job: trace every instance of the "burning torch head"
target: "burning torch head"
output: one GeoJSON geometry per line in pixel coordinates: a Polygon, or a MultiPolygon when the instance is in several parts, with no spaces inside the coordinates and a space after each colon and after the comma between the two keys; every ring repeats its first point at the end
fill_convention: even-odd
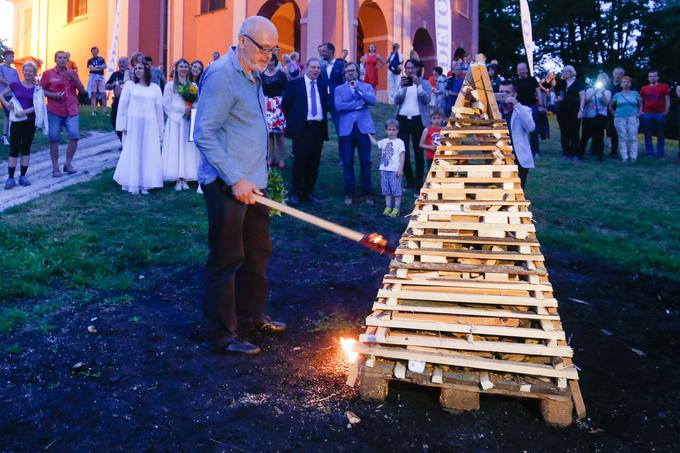
{"type": "Polygon", "coordinates": [[[363,246],[384,255],[390,256],[394,256],[395,249],[389,246],[388,246],[387,242],[383,236],[379,234],[374,232],[363,237],[360,242],[363,246]]]}

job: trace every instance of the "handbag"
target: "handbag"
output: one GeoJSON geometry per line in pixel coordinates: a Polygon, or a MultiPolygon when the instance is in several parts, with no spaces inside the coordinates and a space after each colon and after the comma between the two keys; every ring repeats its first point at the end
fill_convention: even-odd
{"type": "Polygon", "coordinates": [[[393,53],[390,59],[390,62],[388,67],[392,74],[397,75],[401,74],[401,70],[399,67],[401,64],[398,53],[393,53]]]}

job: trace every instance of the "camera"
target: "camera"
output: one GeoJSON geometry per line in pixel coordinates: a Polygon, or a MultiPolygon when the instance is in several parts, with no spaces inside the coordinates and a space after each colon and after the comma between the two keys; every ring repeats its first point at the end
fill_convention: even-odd
{"type": "Polygon", "coordinates": [[[411,86],[413,85],[413,81],[411,78],[411,77],[406,76],[402,76],[402,78],[401,78],[403,86],[411,86]]]}

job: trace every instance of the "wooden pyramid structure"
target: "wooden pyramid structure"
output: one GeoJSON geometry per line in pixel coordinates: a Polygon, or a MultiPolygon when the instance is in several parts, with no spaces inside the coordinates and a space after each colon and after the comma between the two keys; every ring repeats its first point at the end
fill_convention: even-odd
{"type": "Polygon", "coordinates": [[[485,65],[481,62],[471,66],[441,138],[433,163],[390,267],[377,294],[371,315],[366,318],[367,329],[353,349],[360,354],[347,382],[352,386],[360,373],[360,394],[365,400],[382,401],[387,395],[389,381],[399,380],[441,388],[440,401],[444,409],[454,412],[479,409],[480,393],[498,394],[539,399],[544,420],[550,425],[565,426],[571,424],[574,406],[578,418],[585,417],[585,409],[579,388],[577,367],[572,363],[573,353],[562,326],[530,210],[521,187],[507,126],[500,114],[485,65]]]}

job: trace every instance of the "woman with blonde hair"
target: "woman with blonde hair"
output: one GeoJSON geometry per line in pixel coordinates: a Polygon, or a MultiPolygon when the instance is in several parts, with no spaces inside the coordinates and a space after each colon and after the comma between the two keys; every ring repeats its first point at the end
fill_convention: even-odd
{"type": "Polygon", "coordinates": [[[30,151],[36,128],[41,127],[43,132],[47,134],[47,113],[44,99],[45,95],[40,85],[36,85],[35,81],[37,72],[37,65],[31,61],[26,61],[22,67],[23,81],[10,83],[0,94],[0,101],[5,109],[9,111],[10,124],[9,128],[10,142],[10,150],[8,160],[8,178],[5,184],[5,189],[9,190],[17,185],[14,177],[18,160],[20,159],[20,170],[19,185],[24,186],[32,185],[26,177],[29,164],[30,151]],[[13,95],[8,101],[4,98],[9,94],[13,95]]]}

